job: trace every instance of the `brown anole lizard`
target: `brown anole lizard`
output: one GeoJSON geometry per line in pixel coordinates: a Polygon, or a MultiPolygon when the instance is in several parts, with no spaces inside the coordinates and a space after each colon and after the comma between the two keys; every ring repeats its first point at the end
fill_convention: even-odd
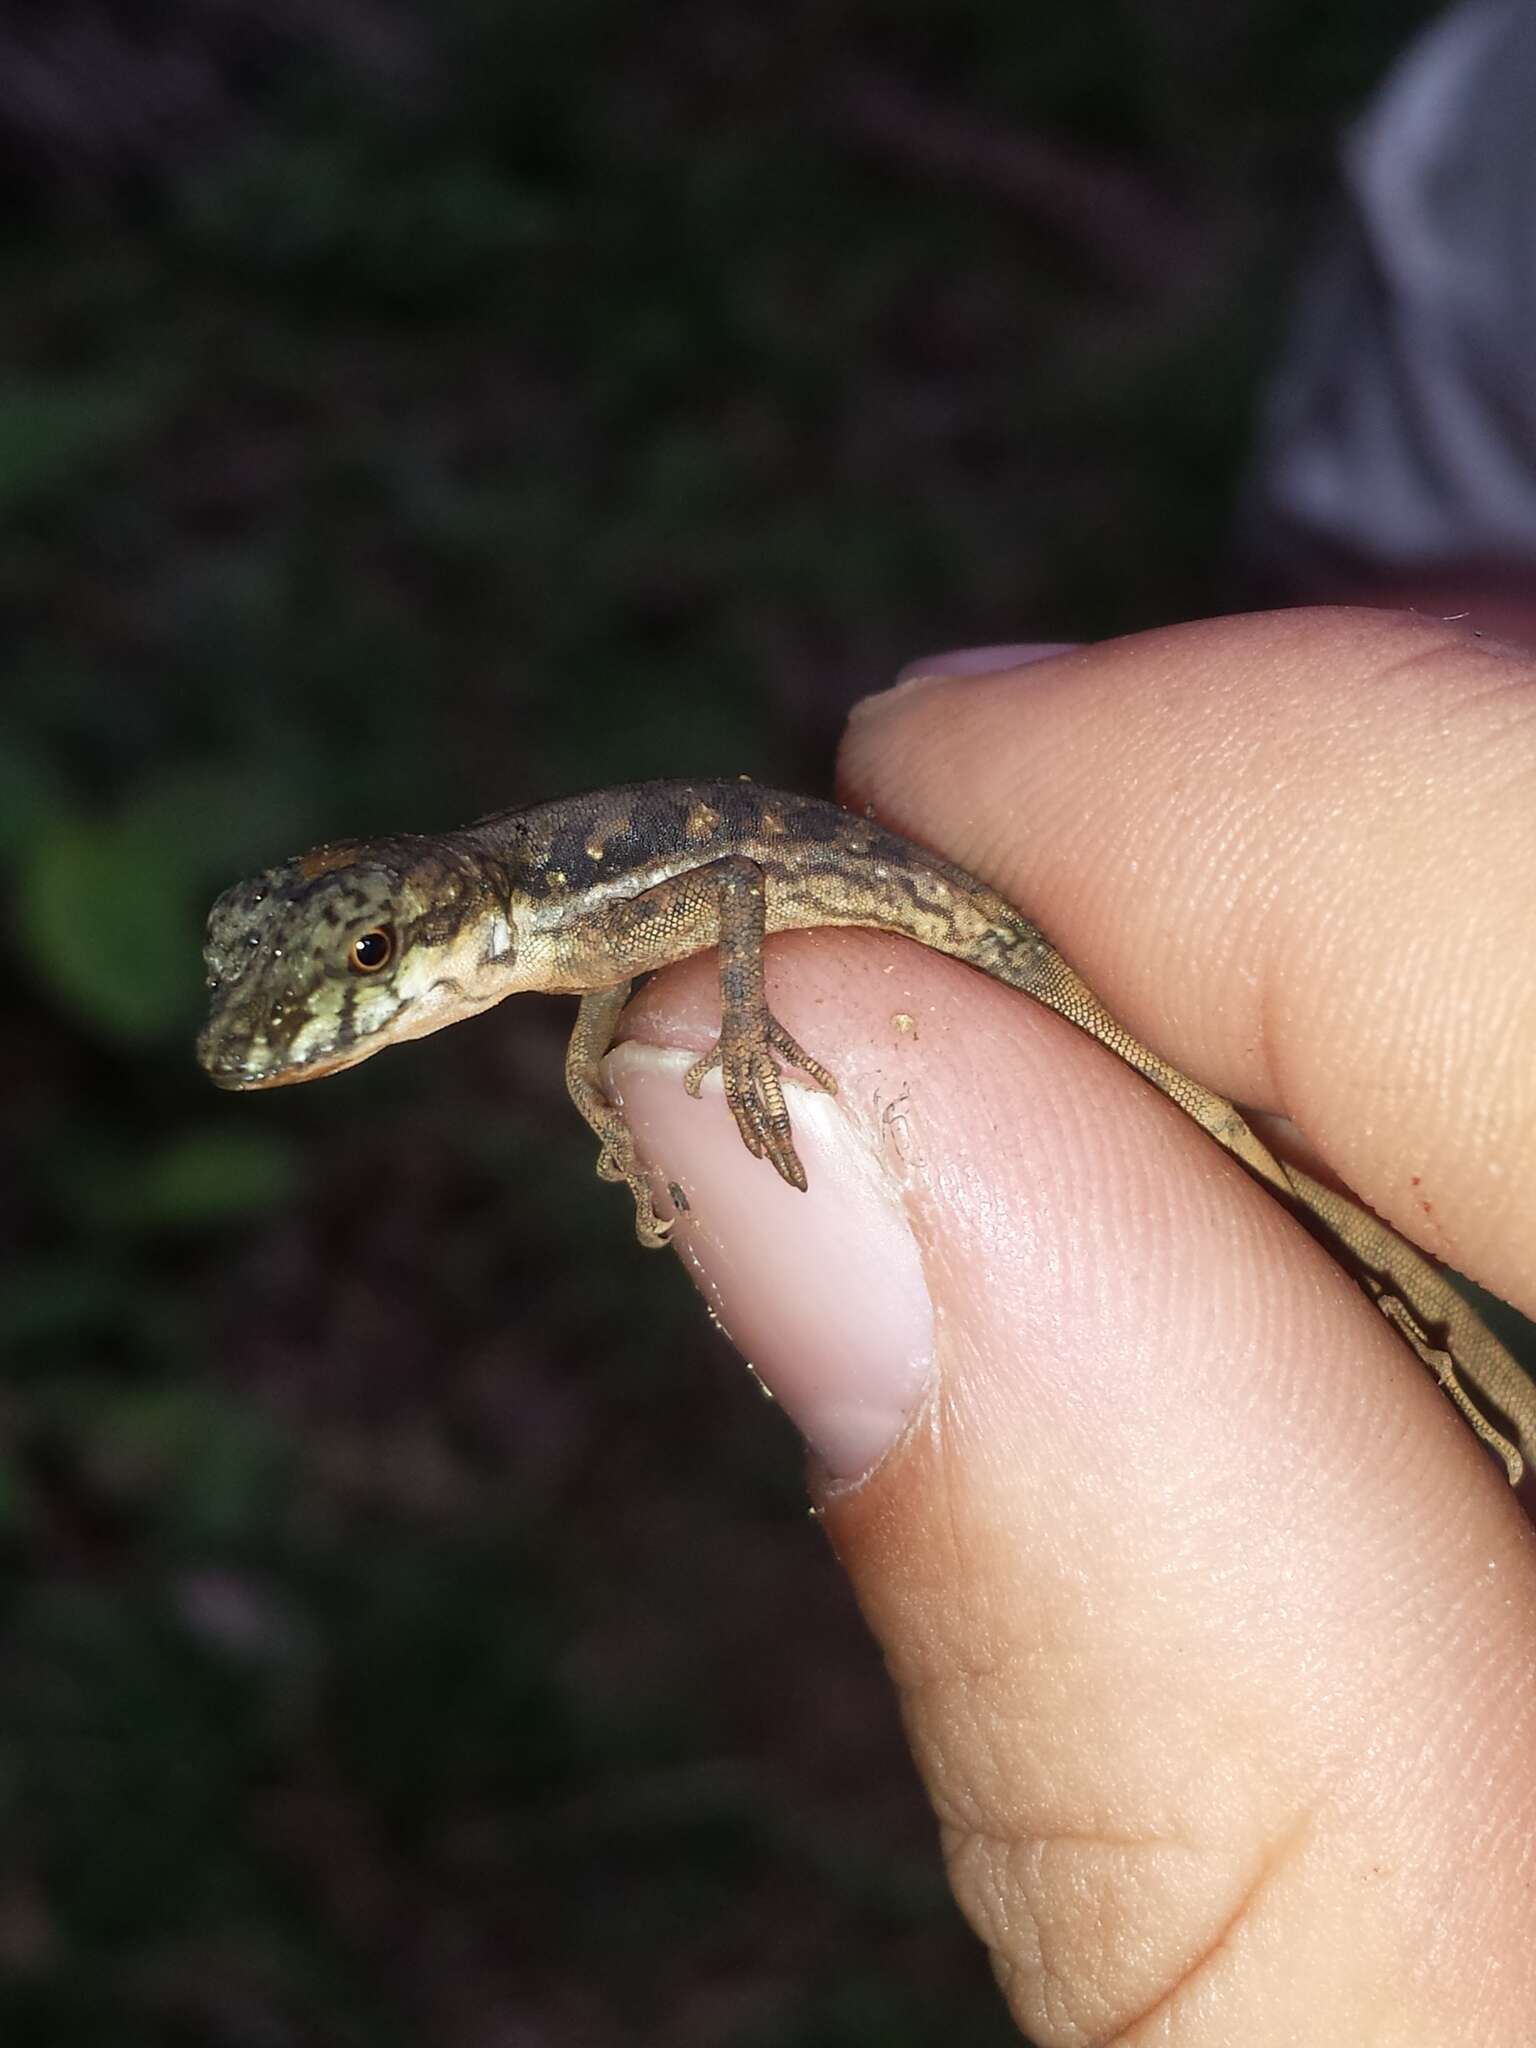
{"type": "Polygon", "coordinates": [[[786,1065],[833,1091],[835,1079],[780,1026],[764,998],[763,942],[773,931],[859,925],[901,934],[1030,995],[1098,1039],[1187,1113],[1286,1205],[1364,1287],[1517,1484],[1536,1433],[1536,1386],[1433,1264],[1367,1209],[1274,1157],[1232,1104],[1181,1073],[1126,1033],[1032,922],[979,879],[861,815],[744,781],[640,783],[487,817],[457,832],[326,844],[229,889],[211,910],[205,951],[213,1009],[198,1044],[201,1064],[222,1088],[256,1089],[321,1077],[526,991],[569,992],[581,998],[565,1066],[569,1094],[599,1139],[598,1175],[630,1187],[641,1244],[663,1245],[672,1225],[659,1219],[626,1122],[605,1093],[600,1070],[635,978],[708,948],[718,948],[722,1014],[718,1044],[685,1075],[690,1095],[716,1066],[743,1142],[793,1186],[805,1187],[780,1076],[786,1065]]]}

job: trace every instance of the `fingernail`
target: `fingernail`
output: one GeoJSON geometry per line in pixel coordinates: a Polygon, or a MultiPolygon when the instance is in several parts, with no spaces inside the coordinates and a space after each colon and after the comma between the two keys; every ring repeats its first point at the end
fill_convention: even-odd
{"type": "Polygon", "coordinates": [[[869,1472],[901,1434],[927,1386],[934,1359],[934,1320],[920,1253],[905,1214],[900,1189],[838,1098],[787,1081],[797,1151],[807,1172],[808,1192],[792,1188],[746,1151],[725,1105],[718,1076],[709,1076],[697,1101],[681,1085],[694,1054],[630,1040],[610,1053],[605,1072],[647,1162],[661,1165],[661,1185],[675,1184],[686,1203],[671,1240],[723,1329],[791,1419],[833,1479],[848,1481],[869,1472]]]}
{"type": "Polygon", "coordinates": [[[908,662],[899,670],[892,689],[900,690],[930,682],[998,673],[1052,658],[1060,654],[1073,651],[1083,643],[1061,642],[1008,643],[946,651],[908,662]]]}

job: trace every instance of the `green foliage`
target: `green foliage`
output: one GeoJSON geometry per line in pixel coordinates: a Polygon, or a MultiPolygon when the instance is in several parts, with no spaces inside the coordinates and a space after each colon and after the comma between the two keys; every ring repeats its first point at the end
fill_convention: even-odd
{"type": "Polygon", "coordinates": [[[276,1133],[209,1127],[180,1132],[148,1161],[131,1189],[132,1209],[124,1219],[145,1228],[218,1229],[235,1220],[272,1210],[293,1199],[298,1190],[298,1170],[291,1146],[276,1133]]]}
{"type": "Polygon", "coordinates": [[[185,942],[189,905],[178,874],[175,848],[133,820],[89,821],[64,814],[38,835],[30,850],[19,885],[20,932],[29,955],[61,999],[83,1019],[112,1035],[139,1042],[164,1035],[174,1021],[188,1017],[189,962],[185,942]]]}

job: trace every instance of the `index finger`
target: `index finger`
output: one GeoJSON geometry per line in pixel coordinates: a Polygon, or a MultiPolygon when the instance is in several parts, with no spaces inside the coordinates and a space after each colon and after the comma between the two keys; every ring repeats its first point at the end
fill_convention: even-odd
{"type": "Polygon", "coordinates": [[[1336,1175],[1405,1235],[1526,1310],[1536,1312],[1530,1256],[1536,1200],[1536,658],[1454,625],[1397,613],[1316,609],[1197,622],[1074,650],[1020,670],[907,684],[859,708],[842,748],[842,793],[992,882],[1036,920],[1126,1027],[1170,1061],[1230,1098],[1290,1118],[1336,1175]]]}

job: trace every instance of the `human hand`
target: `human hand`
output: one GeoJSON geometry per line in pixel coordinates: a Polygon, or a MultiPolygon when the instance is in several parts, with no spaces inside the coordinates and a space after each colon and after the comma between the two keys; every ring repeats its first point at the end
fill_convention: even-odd
{"type": "MultiPolygon", "coordinates": [[[[1536,1841],[1536,1545],[1502,1479],[1377,1312],[1301,1230],[1191,1123],[1099,1047],[1030,1001],[902,941],[856,932],[786,935],[769,950],[774,1011],[839,1077],[836,1100],[795,1087],[790,1100],[810,1193],[783,1188],[681,1090],[680,1071],[718,1028],[712,963],[661,975],[636,1004],[612,1073],[645,1152],[691,1192],[677,1244],[723,1322],[812,1444],[825,1521],[896,1681],[960,1902],[987,1942],[1015,2016],[1042,2048],[1130,2035],[1177,2043],[1516,2041],[1536,2000],[1531,1844],[1536,1841]]],[[[1009,673],[933,683],[864,706],[843,749],[844,795],[981,874],[1032,914],[1130,1031],[1218,1091],[1293,1122],[1297,1142],[1423,1247],[1536,1311],[1536,928],[1536,666],[1463,630],[1390,614],[1320,611],[1223,620],[1142,635],[1009,673]]]]}

